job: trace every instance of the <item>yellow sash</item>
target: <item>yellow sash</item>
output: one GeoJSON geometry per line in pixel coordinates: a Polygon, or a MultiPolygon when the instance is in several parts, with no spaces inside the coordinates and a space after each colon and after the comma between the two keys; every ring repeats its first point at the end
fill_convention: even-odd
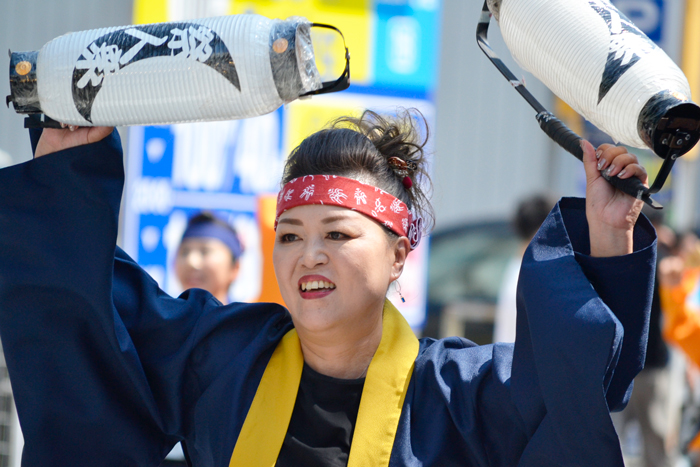
{"type": "MultiPolygon", "coordinates": [[[[363,390],[347,467],[372,467],[388,466],[403,404],[419,348],[419,343],[410,327],[403,317],[387,299],[383,311],[383,328],[381,341],[368,369],[363,390]]],[[[276,348],[266,368],[244,423],[230,461],[229,467],[271,467],[275,465],[292,415],[303,367],[303,357],[296,330],[290,330],[276,348]]]]}

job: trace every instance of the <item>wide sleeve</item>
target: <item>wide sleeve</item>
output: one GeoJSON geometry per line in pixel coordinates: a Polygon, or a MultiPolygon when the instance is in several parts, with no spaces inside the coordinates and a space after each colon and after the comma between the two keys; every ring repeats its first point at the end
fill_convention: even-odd
{"type": "Polygon", "coordinates": [[[634,253],[620,257],[590,258],[584,200],[563,199],[551,212],[525,253],[519,278],[517,298],[517,327],[515,344],[498,343],[481,347],[462,338],[423,339],[417,360],[392,455],[398,465],[455,465],[505,467],[546,467],[575,466],[620,467],[624,465],[618,439],[609,414],[610,409],[622,407],[626,403],[633,379],[644,363],[655,263],[655,232],[646,218],[640,218],[634,232],[634,253]]]}
{"type": "Polygon", "coordinates": [[[576,460],[579,465],[623,466],[618,439],[608,411],[623,408],[629,397],[633,379],[644,364],[655,267],[655,231],[645,217],[640,218],[634,230],[634,253],[620,257],[596,258],[588,256],[590,249],[584,199],[563,199],[553,210],[529,246],[524,257],[518,287],[518,321],[511,376],[511,397],[522,418],[529,440],[520,460],[520,466],[539,466],[558,465],[562,459],[576,460]]]}
{"type": "MultiPolygon", "coordinates": [[[[0,170],[0,333],[25,441],[22,466],[70,465],[123,466],[156,466],[176,441],[195,437],[196,408],[225,366],[234,368],[232,380],[258,380],[276,343],[289,326],[286,312],[280,306],[239,304],[223,307],[207,293],[194,290],[177,299],[169,297],[125,254],[115,246],[123,177],[121,146],[116,132],[101,142],[51,154],[26,163],[0,170]]],[[[254,387],[229,394],[243,396],[243,417],[254,392],[254,387]]]]}

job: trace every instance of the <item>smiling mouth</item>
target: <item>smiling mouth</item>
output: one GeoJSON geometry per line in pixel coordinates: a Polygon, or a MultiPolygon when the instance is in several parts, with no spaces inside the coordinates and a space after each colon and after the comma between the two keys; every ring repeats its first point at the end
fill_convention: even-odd
{"type": "Polygon", "coordinates": [[[336,288],[336,286],[334,283],[325,281],[311,281],[305,282],[300,284],[300,288],[302,292],[317,291],[321,291],[332,290],[336,288]]]}

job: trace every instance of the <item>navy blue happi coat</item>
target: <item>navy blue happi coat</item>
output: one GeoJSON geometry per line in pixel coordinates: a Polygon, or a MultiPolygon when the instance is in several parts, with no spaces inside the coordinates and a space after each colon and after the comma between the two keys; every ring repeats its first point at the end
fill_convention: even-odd
{"type": "MultiPolygon", "coordinates": [[[[280,339],[293,326],[288,312],[280,305],[235,303],[224,307],[202,290],[187,291],[177,299],[169,296],[116,245],[119,208],[124,178],[121,146],[116,132],[101,142],[68,150],[0,170],[0,332],[25,439],[23,466],[157,466],[176,442],[183,441],[194,466],[226,467],[267,362],[280,339]]],[[[584,200],[564,199],[555,207],[525,253],[518,291],[517,343],[477,346],[462,338],[422,339],[392,452],[390,466],[558,466],[622,466],[624,461],[608,411],[623,408],[644,358],[655,261],[655,232],[646,219],[639,219],[634,235],[635,253],[620,258],[590,258],[584,200]]]]}

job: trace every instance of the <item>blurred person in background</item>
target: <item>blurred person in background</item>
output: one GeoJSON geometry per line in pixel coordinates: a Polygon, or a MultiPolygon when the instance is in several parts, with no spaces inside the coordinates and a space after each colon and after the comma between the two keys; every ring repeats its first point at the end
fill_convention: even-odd
{"type": "Polygon", "coordinates": [[[520,247],[516,256],[512,257],[506,268],[499,292],[494,321],[494,342],[515,342],[516,330],[516,297],[518,278],[522,261],[526,248],[556,203],[554,198],[546,194],[535,194],[525,199],[518,204],[512,223],[513,228],[520,241],[520,247]]]}
{"type": "Polygon", "coordinates": [[[663,336],[668,342],[681,350],[689,363],[686,373],[689,391],[687,395],[679,441],[682,454],[686,454],[694,466],[700,466],[700,315],[698,307],[698,287],[700,283],[700,242],[694,233],[686,233],[678,243],[677,252],[661,260],[658,266],[658,274],[661,306],[664,315],[663,336]]]}
{"type": "MultiPolygon", "coordinates": [[[[613,419],[625,449],[626,432],[632,421],[638,423],[641,439],[643,466],[650,467],[664,467],[672,465],[667,453],[665,443],[668,415],[667,411],[669,391],[669,381],[670,375],[668,369],[669,351],[662,335],[662,310],[659,291],[659,279],[657,274],[655,278],[649,327],[647,350],[644,368],[634,380],[634,389],[627,408],[621,412],[613,414],[613,419]],[[659,413],[666,416],[659,417],[659,413]]],[[[676,233],[664,223],[664,211],[653,209],[646,205],[642,210],[657,231],[657,262],[671,255],[676,245],[676,233]]]]}
{"type": "Polygon", "coordinates": [[[200,212],[189,220],[176,255],[175,264],[175,271],[178,279],[184,289],[198,288],[208,291],[213,295],[223,304],[230,303],[228,295],[231,286],[237,278],[239,271],[239,260],[243,250],[242,244],[236,230],[229,224],[210,212],[200,212]]]}

